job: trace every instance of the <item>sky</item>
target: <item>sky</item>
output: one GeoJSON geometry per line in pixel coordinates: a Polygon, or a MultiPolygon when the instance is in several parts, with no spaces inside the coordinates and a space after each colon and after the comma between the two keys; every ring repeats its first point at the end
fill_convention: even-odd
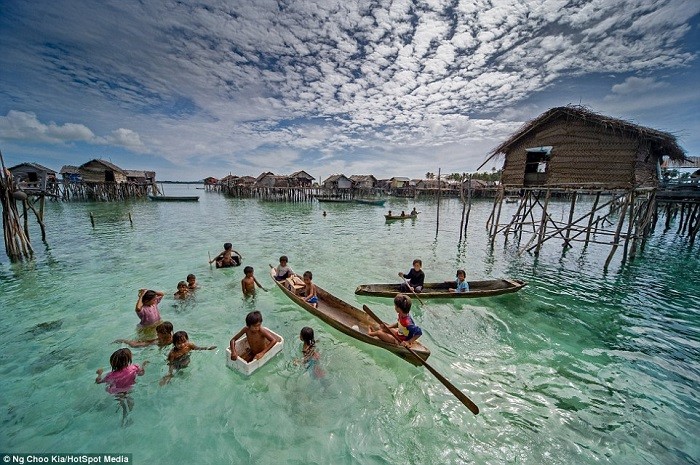
{"type": "MultiPolygon", "coordinates": [[[[488,157],[491,151],[527,122],[555,106],[582,105],[592,111],[674,134],[689,156],[700,156],[700,0],[506,0],[392,1],[324,0],[150,1],[0,0],[0,148],[7,167],[23,162],[36,162],[58,171],[64,165],[78,165],[99,157],[125,169],[156,170],[158,180],[198,180],[207,176],[289,174],[301,169],[322,180],[332,174],[423,177],[428,173],[474,172],[488,157]]],[[[500,168],[503,161],[489,161],[481,171],[500,168]]]]}

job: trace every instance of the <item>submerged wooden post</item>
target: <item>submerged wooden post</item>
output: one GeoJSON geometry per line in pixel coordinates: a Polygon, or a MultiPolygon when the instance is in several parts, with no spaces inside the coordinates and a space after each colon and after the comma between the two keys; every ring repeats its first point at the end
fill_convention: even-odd
{"type": "MultiPolygon", "coordinates": [[[[626,196],[620,209],[619,218],[618,224],[614,235],[612,248],[605,262],[604,268],[606,271],[616,251],[619,244],[620,233],[625,219],[625,216],[628,203],[627,202],[627,198],[626,196]]],[[[630,192],[629,196],[633,195],[630,192]]]]}
{"type": "MultiPolygon", "coordinates": [[[[586,238],[585,240],[584,247],[588,245],[590,238],[592,224],[593,222],[594,216],[592,213],[588,221],[586,238]]],[[[599,190],[596,195],[596,197],[593,204],[591,212],[595,212],[600,198],[601,193],[599,190]]]]}
{"type": "Polygon", "coordinates": [[[545,201],[543,205],[542,218],[541,216],[540,228],[538,234],[538,242],[536,246],[535,254],[539,254],[546,230],[546,226],[548,214],[547,210],[550,197],[551,193],[550,189],[547,189],[546,192],[545,201]]]}
{"type": "Polygon", "coordinates": [[[438,236],[439,228],[440,205],[441,189],[441,185],[440,178],[441,174],[441,170],[439,167],[438,172],[438,177],[437,175],[438,184],[438,190],[436,220],[436,237],[438,236]]]}
{"type": "Polygon", "coordinates": [[[565,237],[565,241],[562,247],[567,248],[572,247],[570,244],[570,237],[571,229],[573,218],[577,196],[577,192],[573,192],[570,209],[568,220],[568,225],[566,231],[565,237]]]}
{"type": "Polygon", "coordinates": [[[94,217],[92,212],[89,212],[90,220],[93,228],[95,228],[95,224],[94,217]]]}

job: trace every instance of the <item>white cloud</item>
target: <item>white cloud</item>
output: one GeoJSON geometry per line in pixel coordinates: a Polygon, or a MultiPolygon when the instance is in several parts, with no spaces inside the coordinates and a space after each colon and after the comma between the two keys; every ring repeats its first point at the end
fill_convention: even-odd
{"type": "Polygon", "coordinates": [[[4,75],[0,106],[10,111],[0,119],[0,137],[56,143],[78,141],[123,147],[136,152],[161,155],[174,164],[185,164],[194,154],[203,159],[230,159],[233,166],[253,153],[267,152],[299,155],[292,163],[310,159],[303,153],[332,153],[331,162],[348,157],[344,166],[351,166],[360,151],[383,153],[389,158],[406,149],[422,155],[444,145],[474,144],[478,137],[492,141],[518,126],[507,118],[518,116],[519,121],[536,115],[511,109],[562,81],[599,73],[634,73],[642,77],[632,77],[612,87],[612,98],[661,89],[662,81],[652,73],[691,65],[697,51],[683,42],[691,18],[700,10],[700,2],[688,0],[629,0],[624,3],[591,0],[581,5],[563,0],[465,0],[457,3],[441,1],[419,4],[404,0],[370,5],[359,1],[293,1],[280,7],[265,0],[223,4],[210,2],[169,4],[120,2],[84,5],[65,0],[34,5],[13,4],[9,15],[22,21],[0,21],[0,68],[14,70],[4,75]],[[62,124],[40,122],[36,114],[43,120],[70,121],[62,124]],[[500,114],[500,122],[490,119],[491,114],[500,114]]]}

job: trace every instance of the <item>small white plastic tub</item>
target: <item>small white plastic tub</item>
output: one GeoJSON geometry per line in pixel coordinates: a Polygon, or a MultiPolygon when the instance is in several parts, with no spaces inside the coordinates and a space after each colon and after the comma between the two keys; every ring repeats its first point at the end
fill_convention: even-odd
{"type": "MultiPolygon", "coordinates": [[[[284,339],[278,334],[268,328],[265,328],[280,340],[260,359],[247,362],[240,357],[235,360],[231,360],[231,352],[230,348],[226,348],[226,363],[229,368],[237,370],[246,375],[249,375],[269,361],[273,357],[283,349],[284,339]]],[[[244,353],[249,347],[246,335],[244,335],[236,341],[236,349],[238,353],[244,353]]]]}

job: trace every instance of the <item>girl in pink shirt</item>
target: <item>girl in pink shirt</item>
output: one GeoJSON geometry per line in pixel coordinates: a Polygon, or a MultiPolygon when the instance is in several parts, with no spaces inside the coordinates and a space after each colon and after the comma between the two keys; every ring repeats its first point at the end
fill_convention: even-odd
{"type": "Polygon", "coordinates": [[[127,413],[133,409],[133,400],[128,395],[130,390],[136,382],[136,377],[144,374],[148,361],[144,361],[142,365],[132,364],[132,352],[127,348],[123,348],[114,352],[110,358],[110,364],[113,370],[102,379],[103,368],[100,368],[96,371],[97,377],[95,381],[97,384],[106,383],[108,392],[116,397],[119,402],[123,412],[122,423],[123,427],[126,422],[127,413]]]}
{"type": "Polygon", "coordinates": [[[158,308],[158,303],[162,300],[164,293],[161,291],[157,291],[142,289],[139,292],[138,300],[135,307],[135,311],[139,317],[141,326],[152,326],[161,322],[161,317],[158,308]]]}

